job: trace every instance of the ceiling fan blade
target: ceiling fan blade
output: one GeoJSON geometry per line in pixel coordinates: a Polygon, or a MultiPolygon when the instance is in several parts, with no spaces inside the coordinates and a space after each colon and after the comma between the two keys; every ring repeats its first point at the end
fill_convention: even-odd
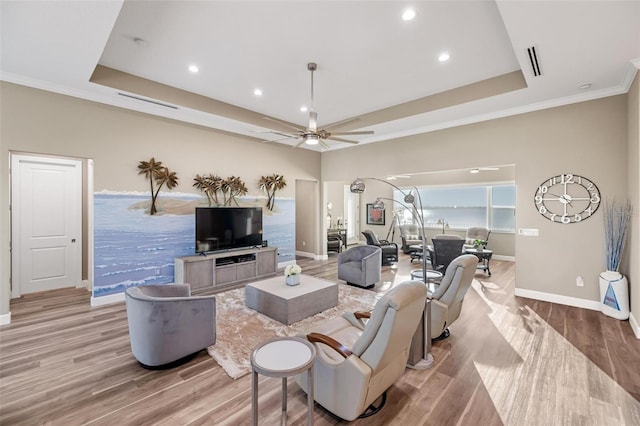
{"type": "Polygon", "coordinates": [[[329,145],[322,139],[320,139],[318,140],[320,145],[325,149],[329,149],[329,145]]]}
{"type": "Polygon", "coordinates": [[[308,128],[313,132],[316,132],[317,130],[317,112],[311,111],[309,113],[309,124],[308,128]]]}
{"type": "Polygon", "coordinates": [[[351,118],[347,119],[334,123],[327,127],[326,126],[326,130],[328,130],[334,128],[340,127],[347,124],[360,120],[362,119],[359,117],[353,117],[355,118],[351,118]]]}
{"type": "Polygon", "coordinates": [[[288,140],[294,137],[295,136],[286,136],[288,137],[273,140],[263,139],[262,141],[263,143],[272,142],[278,142],[286,140],[288,140]]]}
{"type": "Polygon", "coordinates": [[[299,147],[307,141],[303,138],[302,138],[300,142],[294,146],[293,147],[293,148],[297,148],[299,147]]]}
{"type": "Polygon", "coordinates": [[[374,131],[348,131],[344,132],[329,132],[333,135],[367,135],[374,134],[374,131]]]}
{"type": "Polygon", "coordinates": [[[350,140],[336,137],[330,136],[328,139],[341,142],[355,144],[359,144],[359,142],[357,141],[350,140]]]}
{"type": "Polygon", "coordinates": [[[251,130],[251,132],[256,133],[270,133],[279,135],[291,138],[295,138],[298,137],[298,134],[294,133],[288,133],[280,132],[272,130],[267,130],[263,131],[259,130],[251,130]]]}
{"type": "Polygon", "coordinates": [[[304,127],[289,123],[285,121],[270,117],[264,116],[263,118],[267,120],[275,122],[289,128],[299,131],[303,131],[307,130],[304,127]]]}

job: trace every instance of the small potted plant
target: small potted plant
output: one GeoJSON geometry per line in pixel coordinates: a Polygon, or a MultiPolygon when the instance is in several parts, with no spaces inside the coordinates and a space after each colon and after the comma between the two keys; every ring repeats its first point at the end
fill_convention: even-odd
{"type": "Polygon", "coordinates": [[[475,239],[474,242],[474,247],[478,252],[483,251],[487,244],[487,241],[479,239],[475,239]]]}
{"type": "Polygon", "coordinates": [[[286,284],[292,286],[300,284],[300,275],[302,271],[300,266],[296,264],[291,264],[286,267],[284,271],[285,279],[286,284]]]}

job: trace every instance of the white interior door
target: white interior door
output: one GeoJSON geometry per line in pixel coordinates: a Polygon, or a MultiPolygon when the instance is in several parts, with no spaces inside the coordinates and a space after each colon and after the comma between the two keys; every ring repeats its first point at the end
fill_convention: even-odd
{"type": "Polygon", "coordinates": [[[344,210],[345,226],[347,229],[347,244],[357,244],[359,240],[359,210],[359,194],[351,193],[349,185],[344,185],[344,210]]]}
{"type": "Polygon", "coordinates": [[[82,257],[81,249],[82,239],[82,162],[78,160],[19,155],[12,155],[11,178],[12,196],[11,209],[12,231],[12,297],[18,297],[22,294],[66,287],[73,287],[81,285],[82,257]]]}

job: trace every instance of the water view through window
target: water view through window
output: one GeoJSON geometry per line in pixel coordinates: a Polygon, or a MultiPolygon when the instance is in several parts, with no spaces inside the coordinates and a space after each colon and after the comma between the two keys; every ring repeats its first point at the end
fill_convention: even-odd
{"type": "MultiPolygon", "coordinates": [[[[422,187],[417,189],[422,200],[425,227],[440,227],[439,221],[447,223],[450,228],[465,229],[475,226],[487,227],[493,230],[508,232],[515,232],[515,185],[511,184],[504,185],[458,186],[431,188],[422,187]]],[[[400,211],[401,222],[409,223],[413,220],[411,214],[400,211]]],[[[399,201],[403,201],[403,195],[398,191],[394,189],[394,198],[399,201]]]]}

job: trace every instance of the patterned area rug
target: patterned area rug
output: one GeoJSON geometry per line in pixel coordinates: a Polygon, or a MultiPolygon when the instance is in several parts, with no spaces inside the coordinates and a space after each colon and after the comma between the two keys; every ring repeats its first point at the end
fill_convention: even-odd
{"type": "Polygon", "coordinates": [[[304,331],[315,325],[333,317],[341,315],[344,311],[371,310],[378,299],[382,294],[342,284],[339,284],[339,304],[335,307],[290,325],[285,325],[245,306],[245,292],[244,288],[227,291],[216,295],[216,344],[211,346],[207,349],[209,354],[225,371],[232,379],[237,379],[251,372],[250,359],[251,352],[258,344],[278,336],[292,336],[304,331]]]}

